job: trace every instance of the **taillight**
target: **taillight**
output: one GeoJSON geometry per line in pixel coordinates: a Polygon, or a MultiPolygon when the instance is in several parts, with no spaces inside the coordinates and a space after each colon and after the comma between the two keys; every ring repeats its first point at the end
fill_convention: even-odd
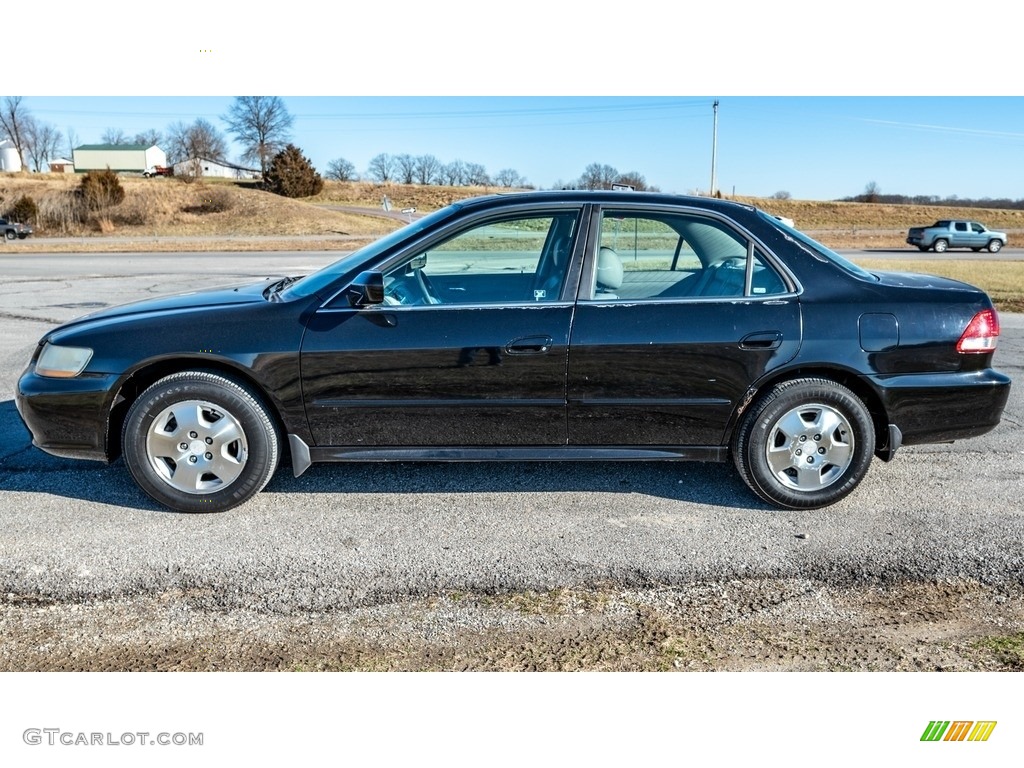
{"type": "Polygon", "coordinates": [[[1000,333],[998,315],[994,309],[987,309],[977,313],[972,319],[958,341],[956,348],[959,353],[966,354],[990,352],[996,348],[997,338],[1000,333]]]}

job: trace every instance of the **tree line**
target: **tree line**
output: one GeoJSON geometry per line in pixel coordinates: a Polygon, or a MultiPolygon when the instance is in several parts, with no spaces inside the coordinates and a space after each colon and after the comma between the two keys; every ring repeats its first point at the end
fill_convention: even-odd
{"type": "Polygon", "coordinates": [[[838,202],[851,202],[889,204],[898,205],[915,205],[995,209],[1006,210],[1024,210],[1024,199],[996,198],[987,197],[979,198],[961,198],[956,195],[943,197],[935,195],[918,195],[882,194],[878,184],[872,181],[865,186],[865,190],[861,194],[838,199],[838,202]]]}

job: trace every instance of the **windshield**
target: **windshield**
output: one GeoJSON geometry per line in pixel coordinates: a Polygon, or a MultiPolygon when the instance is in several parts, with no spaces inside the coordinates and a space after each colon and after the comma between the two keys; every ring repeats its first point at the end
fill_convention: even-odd
{"type": "Polygon", "coordinates": [[[358,268],[360,264],[370,262],[390,249],[450,216],[460,206],[452,205],[427,215],[396,230],[286,287],[282,294],[282,298],[300,298],[312,295],[342,276],[358,268]]]}
{"type": "Polygon", "coordinates": [[[758,215],[791,237],[814,254],[831,262],[848,273],[865,280],[876,282],[878,278],[874,275],[796,229],[784,223],[774,216],[758,209],[758,215]]]}

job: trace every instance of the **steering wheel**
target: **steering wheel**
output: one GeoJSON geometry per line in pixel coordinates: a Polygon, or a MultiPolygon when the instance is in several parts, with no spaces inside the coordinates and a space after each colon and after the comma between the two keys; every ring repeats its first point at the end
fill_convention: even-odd
{"type": "Polygon", "coordinates": [[[440,300],[436,297],[433,288],[421,270],[417,269],[411,273],[392,276],[390,281],[385,288],[384,303],[390,305],[414,306],[439,304],[440,300]]]}

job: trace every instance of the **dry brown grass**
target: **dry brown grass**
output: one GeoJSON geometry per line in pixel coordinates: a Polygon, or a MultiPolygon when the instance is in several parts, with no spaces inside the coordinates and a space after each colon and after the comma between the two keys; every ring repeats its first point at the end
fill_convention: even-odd
{"type": "MultiPolygon", "coordinates": [[[[188,184],[173,178],[149,179],[122,177],[126,200],[102,214],[114,225],[116,233],[128,236],[193,235],[197,236],[322,235],[341,233],[373,237],[391,230],[399,223],[376,216],[355,216],[323,207],[332,204],[379,210],[384,196],[389,198],[395,211],[410,207],[426,213],[459,199],[504,191],[501,187],[455,187],[347,182],[327,182],[321,195],[296,201],[259,190],[252,184],[210,179],[188,184]]],[[[757,205],[772,213],[793,219],[798,227],[833,247],[883,248],[904,247],[905,229],[943,218],[977,218],[991,227],[1018,233],[1024,232],[1024,211],[743,198],[736,200],[757,205]]],[[[0,211],[24,194],[33,197],[39,206],[44,223],[36,227],[38,235],[88,236],[96,227],[70,208],[81,177],[73,174],[0,174],[0,211]]]]}

